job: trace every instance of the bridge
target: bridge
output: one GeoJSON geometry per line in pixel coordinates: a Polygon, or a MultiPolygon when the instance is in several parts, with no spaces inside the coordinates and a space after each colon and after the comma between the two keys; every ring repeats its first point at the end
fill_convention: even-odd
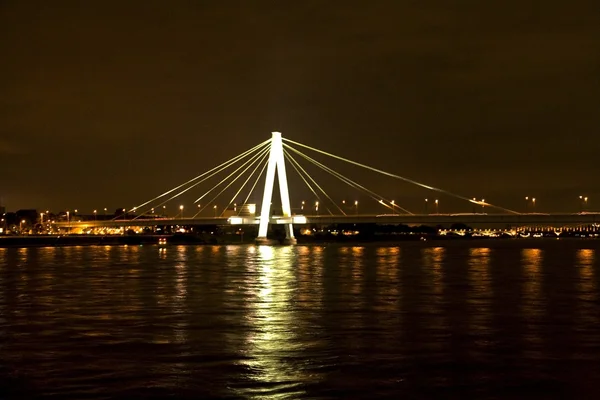
{"type": "Polygon", "coordinates": [[[457,194],[391,173],[287,139],[283,139],[281,133],[273,132],[271,138],[261,143],[204,173],[128,210],[123,209],[123,215],[109,220],[68,221],[53,222],[54,227],[70,230],[79,229],[143,227],[176,226],[197,226],[258,225],[257,244],[272,243],[267,237],[268,225],[282,225],[285,232],[285,244],[295,244],[293,225],[314,225],[365,224],[426,226],[449,228],[454,225],[460,224],[482,229],[516,229],[528,227],[560,228],[586,226],[600,226],[600,213],[557,214],[521,213],[481,200],[457,194]],[[426,190],[461,200],[498,213],[424,214],[414,214],[394,201],[378,194],[303,152],[299,148],[306,149],[403,182],[418,186],[426,190]],[[299,157],[322,170],[371,199],[387,211],[382,214],[358,214],[357,202],[355,213],[349,214],[335,202],[298,161],[295,157],[299,157]],[[228,175],[194,201],[198,206],[198,211],[193,217],[183,218],[183,205],[179,217],[171,218],[159,217],[153,219],[154,212],[167,203],[183,195],[214,176],[232,170],[228,175]],[[315,204],[315,211],[326,208],[330,215],[305,215],[292,213],[285,159],[318,200],[315,204]],[[266,168],[265,182],[259,214],[235,207],[233,215],[225,215],[225,211],[240,200],[242,204],[246,204],[266,168]],[[231,188],[233,183],[246,176],[241,186],[230,199],[227,206],[219,216],[215,205],[215,217],[199,217],[200,213],[215,202],[218,197],[231,188]],[[277,178],[281,203],[281,215],[272,215],[271,205],[276,177],[277,178]],[[241,194],[253,177],[254,182],[243,201],[241,194]],[[200,201],[204,202],[204,207],[200,207],[200,201]],[[335,214],[330,208],[337,209],[335,214]]]}
{"type": "MultiPolygon", "coordinates": [[[[293,216],[289,217],[279,216],[271,216],[268,224],[319,225],[352,224],[401,224],[411,226],[425,225],[434,227],[439,226],[448,228],[455,224],[464,224],[472,227],[486,229],[509,229],[527,227],[576,227],[584,225],[600,225],[600,213],[583,213],[579,214],[406,214],[384,215],[355,215],[293,216]]],[[[215,217],[193,218],[117,219],[102,221],[86,221],[58,222],[54,224],[60,228],[82,229],[106,227],[118,228],[127,227],[177,226],[252,225],[260,225],[260,217],[215,217]]]]}

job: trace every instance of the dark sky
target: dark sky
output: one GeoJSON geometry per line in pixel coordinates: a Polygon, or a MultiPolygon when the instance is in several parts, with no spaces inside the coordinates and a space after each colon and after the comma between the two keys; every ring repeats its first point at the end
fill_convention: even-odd
{"type": "MultiPolygon", "coordinates": [[[[579,194],[589,195],[591,207],[600,209],[600,4],[597,0],[554,1],[508,0],[497,2],[476,0],[382,1],[41,1],[0,1],[0,195],[9,208],[91,209],[133,206],[184,181],[268,138],[274,129],[289,138],[470,197],[481,197],[509,208],[524,209],[524,195],[537,196],[540,211],[577,211],[579,194]]],[[[429,193],[355,170],[343,170],[360,182],[415,211],[429,193]]],[[[291,199],[313,199],[294,180],[291,199]]],[[[355,192],[332,186],[331,196],[355,199],[355,192]]]]}

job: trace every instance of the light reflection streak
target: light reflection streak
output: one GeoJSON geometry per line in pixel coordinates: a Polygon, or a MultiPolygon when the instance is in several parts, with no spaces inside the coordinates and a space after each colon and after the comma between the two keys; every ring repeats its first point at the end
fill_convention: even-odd
{"type": "Polygon", "coordinates": [[[282,247],[258,246],[256,251],[257,275],[253,275],[259,282],[247,282],[246,285],[253,287],[253,296],[247,318],[250,328],[243,352],[246,357],[239,362],[247,368],[249,378],[258,384],[254,390],[252,386],[240,390],[239,395],[262,398],[284,390],[287,396],[297,397],[306,393],[300,387],[300,382],[307,380],[308,376],[298,367],[298,359],[303,357],[304,348],[298,339],[299,332],[303,327],[303,322],[297,316],[293,306],[294,282],[294,270],[296,262],[296,255],[293,248],[288,246],[282,247]]]}
{"type": "Polygon", "coordinates": [[[7,249],[3,248],[0,248],[0,338],[4,339],[0,341],[0,353],[6,345],[5,340],[8,336],[7,309],[7,305],[8,301],[5,288],[7,287],[5,275],[7,272],[8,263],[7,258],[7,249]]]}
{"type": "MultiPolygon", "coordinates": [[[[178,257],[175,265],[174,284],[175,290],[171,302],[173,313],[180,316],[174,321],[174,328],[175,342],[179,344],[184,344],[188,342],[189,323],[185,315],[189,314],[186,306],[188,277],[188,270],[187,247],[182,246],[176,250],[178,250],[178,257]]],[[[184,364],[178,362],[177,366],[181,369],[184,370],[184,364]]]]}
{"type": "Polygon", "coordinates": [[[162,260],[166,260],[167,258],[167,249],[164,247],[160,247],[158,250],[159,259],[162,260]]]}
{"type": "Polygon", "coordinates": [[[467,302],[470,308],[470,326],[469,330],[476,336],[475,343],[481,347],[489,345],[488,337],[491,335],[491,304],[493,296],[492,292],[490,272],[490,248],[471,248],[469,251],[469,268],[467,273],[470,288],[467,297],[467,302]]]}
{"type": "Polygon", "coordinates": [[[399,265],[401,250],[399,247],[380,247],[376,249],[377,258],[376,269],[377,289],[378,291],[377,298],[382,300],[375,306],[375,310],[382,311],[396,312],[399,308],[399,284],[397,272],[399,265]]]}
{"type": "MultiPolygon", "coordinates": [[[[422,251],[422,257],[423,271],[425,278],[425,284],[429,295],[426,301],[427,307],[426,313],[429,315],[428,320],[432,321],[428,325],[429,329],[434,335],[445,330],[447,323],[445,314],[443,310],[444,295],[443,290],[443,263],[446,249],[442,247],[437,247],[433,248],[424,248],[422,251]]],[[[439,347],[443,344],[442,337],[432,341],[433,347],[439,347]]]]}
{"type": "Polygon", "coordinates": [[[20,272],[20,279],[23,283],[23,285],[26,285],[29,279],[29,275],[26,270],[27,264],[27,262],[28,248],[19,248],[18,251],[18,259],[17,266],[20,272]]]}
{"type": "Polygon", "coordinates": [[[139,265],[140,255],[140,246],[128,246],[126,254],[126,262],[127,264],[130,268],[139,265]]]}
{"type": "Polygon", "coordinates": [[[578,274],[578,282],[577,289],[579,293],[577,305],[577,311],[579,315],[578,321],[581,321],[581,329],[587,331],[593,332],[594,327],[600,322],[599,314],[597,307],[598,295],[594,273],[595,252],[591,249],[579,249],[576,254],[576,267],[578,274]]]}
{"type": "Polygon", "coordinates": [[[534,349],[530,350],[530,353],[536,353],[539,358],[541,355],[541,348],[542,344],[540,328],[541,321],[540,320],[543,316],[543,311],[541,283],[542,277],[541,269],[543,253],[541,249],[523,249],[521,255],[521,264],[523,267],[523,299],[521,303],[524,318],[524,322],[527,329],[525,336],[525,341],[529,343],[534,349]]]}
{"type": "Polygon", "coordinates": [[[593,267],[595,254],[593,249],[579,249],[576,256],[577,262],[577,270],[579,274],[579,282],[578,289],[580,293],[580,300],[590,302],[595,300],[596,296],[596,292],[593,267]]]}
{"type": "Polygon", "coordinates": [[[336,277],[335,282],[342,286],[349,284],[351,275],[351,271],[349,267],[348,269],[349,262],[352,258],[350,254],[350,247],[338,247],[338,252],[339,262],[336,269],[335,269],[338,273],[340,277],[336,277]]]}
{"type": "Polygon", "coordinates": [[[432,283],[430,285],[433,295],[440,297],[443,293],[443,271],[442,266],[445,253],[445,248],[441,247],[436,247],[434,248],[426,248],[422,250],[423,254],[423,264],[425,268],[425,273],[427,276],[427,281],[432,283]]]}
{"type": "Polygon", "coordinates": [[[301,246],[297,246],[296,251],[298,255],[296,269],[297,274],[298,290],[297,297],[299,306],[312,309],[321,307],[323,296],[323,250],[321,247],[301,246]]]}
{"type": "MultiPolygon", "coordinates": [[[[364,296],[360,296],[364,282],[363,276],[364,262],[364,247],[355,246],[351,248],[352,270],[351,274],[352,284],[350,288],[350,293],[355,296],[355,299],[362,299],[364,296]]],[[[362,307],[360,302],[354,302],[354,306],[358,308],[362,307]]]]}

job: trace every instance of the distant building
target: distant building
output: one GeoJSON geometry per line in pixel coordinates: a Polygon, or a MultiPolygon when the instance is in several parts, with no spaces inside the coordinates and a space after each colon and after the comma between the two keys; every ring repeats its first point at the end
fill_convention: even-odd
{"type": "Polygon", "coordinates": [[[33,225],[37,222],[39,214],[38,214],[37,210],[33,209],[21,209],[16,212],[16,214],[18,221],[25,221],[25,224],[29,225],[33,225]]]}

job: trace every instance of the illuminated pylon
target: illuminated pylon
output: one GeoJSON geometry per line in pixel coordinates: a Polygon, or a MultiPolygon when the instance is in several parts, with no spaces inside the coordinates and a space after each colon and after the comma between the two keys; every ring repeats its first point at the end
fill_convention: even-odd
{"type": "MultiPolygon", "coordinates": [[[[268,243],[267,236],[268,225],[270,217],[271,205],[275,175],[275,170],[277,170],[283,215],[284,218],[291,218],[291,211],[286,173],[284,161],[284,157],[281,132],[272,132],[272,136],[264,190],[263,200],[262,202],[257,243],[268,243]]],[[[284,224],[287,244],[293,244],[297,241],[294,237],[292,223],[284,224]]]]}

